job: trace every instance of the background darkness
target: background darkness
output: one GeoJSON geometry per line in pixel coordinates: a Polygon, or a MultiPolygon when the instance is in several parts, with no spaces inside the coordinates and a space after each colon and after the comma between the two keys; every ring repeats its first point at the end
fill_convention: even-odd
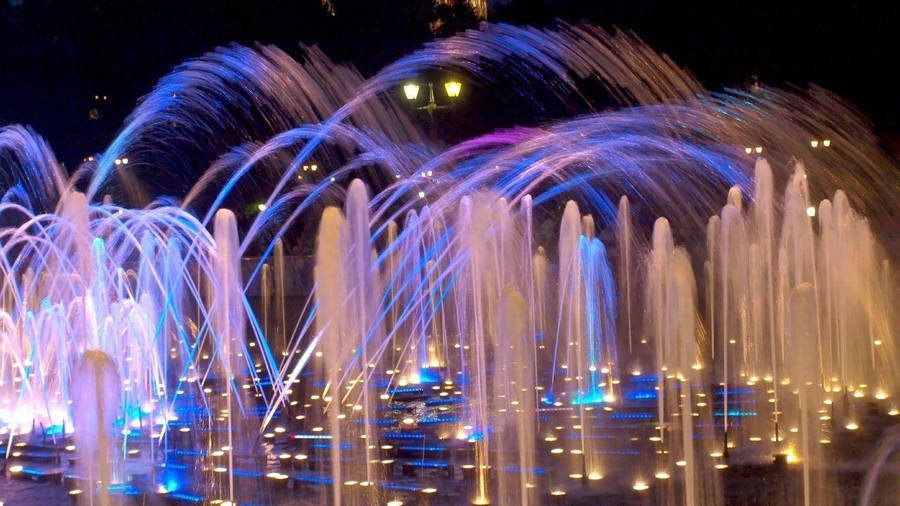
{"type": "MultiPolygon", "coordinates": [[[[317,44],[335,61],[353,63],[366,76],[436,36],[430,26],[440,19],[439,36],[477,25],[475,17],[463,7],[436,7],[425,0],[333,0],[333,15],[317,0],[81,0],[0,0],[0,124],[19,123],[30,125],[47,138],[61,160],[71,169],[86,155],[103,150],[141,96],[178,63],[232,41],[245,44],[274,43],[296,57],[302,54],[298,43],[317,44]],[[97,109],[99,119],[89,119],[90,109],[97,109]]],[[[492,5],[489,21],[542,25],[559,18],[571,21],[586,20],[604,27],[631,29],[657,50],[693,72],[710,89],[747,85],[755,80],[777,86],[817,83],[857,104],[872,119],[885,147],[896,155],[898,143],[896,62],[898,13],[897,2],[698,2],[666,0],[514,0],[492,5]]]]}

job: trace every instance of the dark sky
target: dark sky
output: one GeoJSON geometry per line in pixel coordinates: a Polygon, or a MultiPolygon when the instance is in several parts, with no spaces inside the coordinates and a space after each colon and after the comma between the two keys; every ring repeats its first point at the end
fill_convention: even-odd
{"type": "MultiPolygon", "coordinates": [[[[159,0],[152,2],[129,0],[25,0],[15,7],[6,0],[0,0],[0,124],[28,123],[46,136],[63,161],[72,166],[84,155],[104,149],[140,96],[148,92],[158,79],[183,60],[232,41],[274,43],[299,57],[299,43],[318,43],[334,60],[354,62],[367,75],[428,41],[435,13],[424,0],[334,0],[336,16],[329,15],[318,0],[159,0]],[[98,120],[88,119],[92,107],[101,112],[98,120]]],[[[890,145],[896,145],[898,108],[896,75],[898,10],[896,2],[706,2],[638,0],[516,0],[493,9],[490,20],[543,25],[558,17],[571,21],[586,19],[607,28],[617,27],[631,29],[656,49],[693,71],[709,89],[746,85],[755,77],[766,84],[804,86],[811,81],[834,91],[859,105],[873,120],[890,145]]],[[[472,20],[458,13],[443,13],[450,30],[468,25],[472,20]]]]}

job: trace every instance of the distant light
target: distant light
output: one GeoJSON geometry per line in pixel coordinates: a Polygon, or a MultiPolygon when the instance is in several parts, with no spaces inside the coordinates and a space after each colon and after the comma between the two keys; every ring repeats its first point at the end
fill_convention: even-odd
{"type": "Polygon", "coordinates": [[[649,485],[644,481],[642,480],[638,480],[636,481],[635,481],[632,487],[635,491],[645,491],[649,489],[649,485]]]}
{"type": "Polygon", "coordinates": [[[403,89],[405,97],[409,100],[414,100],[417,98],[419,91],[419,85],[413,83],[409,83],[405,85],[404,84],[403,89]]]}
{"type": "Polygon", "coordinates": [[[751,154],[753,150],[751,147],[746,147],[745,149],[745,153],[747,154],[751,154]]]}
{"type": "Polygon", "coordinates": [[[419,191],[418,194],[419,198],[424,198],[425,196],[425,192],[423,191],[419,191]]]}
{"type": "Polygon", "coordinates": [[[317,171],[318,166],[316,165],[318,164],[311,164],[310,166],[310,170],[314,172],[317,171]]]}
{"type": "Polygon", "coordinates": [[[815,217],[816,215],[816,208],[813,206],[809,206],[808,208],[807,206],[806,212],[809,217],[815,217]]]}
{"type": "Polygon", "coordinates": [[[819,141],[817,140],[811,140],[810,144],[812,148],[817,148],[819,144],[819,141]]]}
{"type": "Polygon", "coordinates": [[[261,203],[257,205],[257,209],[261,212],[262,212],[266,211],[267,207],[266,204],[262,203],[261,203]]]}
{"type": "Polygon", "coordinates": [[[762,153],[763,149],[761,146],[756,146],[755,148],[755,152],[758,154],[762,153]]]}
{"type": "Polygon", "coordinates": [[[663,480],[671,478],[670,477],[670,473],[664,471],[660,471],[654,474],[657,479],[663,480]]]}
{"type": "Polygon", "coordinates": [[[122,158],[122,160],[121,160],[123,165],[127,165],[129,162],[128,158],[122,158]]]}
{"type": "Polygon", "coordinates": [[[832,142],[828,139],[826,139],[822,141],[823,148],[824,147],[830,147],[831,143],[832,142]]]}
{"type": "Polygon", "coordinates": [[[449,81],[444,83],[444,85],[447,95],[452,98],[458,97],[460,93],[461,89],[461,83],[457,81],[449,81]]]}
{"type": "Polygon", "coordinates": [[[859,425],[855,422],[851,421],[845,425],[845,428],[849,431],[853,431],[858,429],[859,425]]]}
{"type": "Polygon", "coordinates": [[[122,160],[117,158],[114,160],[114,164],[118,166],[119,165],[121,165],[122,161],[122,160]]]}

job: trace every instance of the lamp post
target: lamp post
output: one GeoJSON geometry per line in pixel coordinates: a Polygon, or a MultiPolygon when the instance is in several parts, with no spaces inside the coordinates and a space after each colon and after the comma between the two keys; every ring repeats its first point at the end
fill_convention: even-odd
{"type": "MultiPolygon", "coordinates": [[[[432,119],[435,110],[448,108],[449,106],[445,104],[438,104],[435,99],[434,86],[433,82],[429,81],[426,83],[428,90],[428,101],[425,105],[417,106],[417,109],[426,111],[432,119]]],[[[451,99],[455,99],[459,97],[462,87],[462,82],[454,80],[448,80],[443,83],[446,94],[451,99]]],[[[420,84],[413,82],[409,82],[403,86],[403,92],[406,99],[412,102],[418,99],[420,88],[420,84]]]]}

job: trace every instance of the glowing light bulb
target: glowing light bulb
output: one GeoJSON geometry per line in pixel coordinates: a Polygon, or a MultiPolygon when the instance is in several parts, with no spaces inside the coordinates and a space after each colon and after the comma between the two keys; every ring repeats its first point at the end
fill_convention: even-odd
{"type": "Polygon", "coordinates": [[[461,87],[461,83],[457,81],[449,81],[444,83],[444,85],[447,95],[452,98],[456,98],[460,95],[461,87]]]}
{"type": "Polygon", "coordinates": [[[403,86],[404,94],[407,100],[415,100],[418,96],[420,86],[414,83],[413,83],[409,83],[403,86]]]}
{"type": "Polygon", "coordinates": [[[649,485],[643,480],[639,479],[633,483],[632,488],[636,491],[640,492],[645,491],[649,489],[649,485]]]}

